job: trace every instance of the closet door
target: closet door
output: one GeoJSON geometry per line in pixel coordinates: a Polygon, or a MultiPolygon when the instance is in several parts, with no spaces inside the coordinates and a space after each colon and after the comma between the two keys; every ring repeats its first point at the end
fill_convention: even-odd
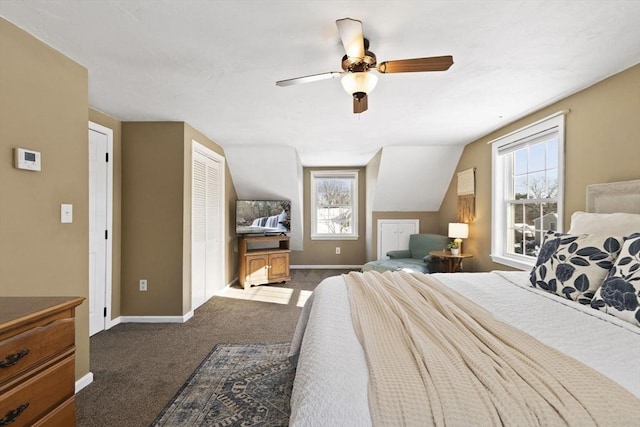
{"type": "MultiPolygon", "coordinates": [[[[379,243],[378,260],[390,258],[386,255],[388,251],[399,249],[400,247],[398,243],[398,230],[397,223],[393,222],[385,222],[379,222],[378,235],[379,243]]],[[[406,246],[408,249],[408,240],[406,246]]]]}
{"type": "Polygon", "coordinates": [[[418,220],[409,220],[407,221],[401,221],[397,223],[398,231],[398,241],[397,241],[399,249],[409,249],[409,236],[412,234],[419,234],[419,225],[418,220]]]}
{"type": "Polygon", "coordinates": [[[224,226],[224,216],[222,210],[224,195],[224,160],[210,150],[194,141],[192,176],[192,255],[191,277],[192,295],[192,309],[197,308],[213,296],[216,291],[221,290],[224,286],[224,226]]]}
{"type": "Polygon", "coordinates": [[[192,310],[203,304],[206,300],[207,264],[206,266],[207,252],[207,167],[206,157],[197,151],[193,151],[192,188],[192,248],[191,259],[192,263],[191,274],[191,282],[192,310]]]}
{"type": "Polygon", "coordinates": [[[213,296],[215,292],[223,288],[218,284],[223,262],[222,264],[223,255],[220,249],[222,240],[221,233],[221,217],[220,212],[221,204],[219,196],[220,192],[220,166],[218,162],[210,158],[206,158],[206,212],[205,217],[206,237],[205,246],[206,252],[205,261],[206,267],[205,290],[205,299],[207,300],[213,296]]]}
{"type": "Polygon", "coordinates": [[[88,300],[89,312],[89,330],[90,336],[107,329],[107,312],[111,313],[111,292],[106,292],[110,287],[110,275],[108,271],[111,267],[109,254],[111,242],[109,238],[109,209],[111,209],[111,196],[109,188],[112,184],[107,157],[112,145],[112,131],[90,122],[89,129],[89,220],[89,296],[88,300]]]}
{"type": "Polygon", "coordinates": [[[410,235],[419,233],[419,219],[383,219],[378,221],[378,242],[377,247],[378,251],[377,256],[378,260],[388,259],[387,252],[394,250],[409,249],[409,239],[410,235]]]}

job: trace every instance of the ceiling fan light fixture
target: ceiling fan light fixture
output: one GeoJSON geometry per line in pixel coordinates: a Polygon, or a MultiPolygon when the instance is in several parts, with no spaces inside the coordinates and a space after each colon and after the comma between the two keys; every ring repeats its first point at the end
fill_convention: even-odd
{"type": "Polygon", "coordinates": [[[342,86],[346,92],[350,95],[357,93],[361,93],[368,94],[372,92],[376,86],[378,79],[376,75],[369,72],[354,72],[345,74],[341,79],[342,86]]]}
{"type": "Polygon", "coordinates": [[[345,53],[340,64],[343,72],[330,72],[277,81],[276,86],[288,86],[300,83],[329,79],[340,75],[344,90],[352,97],[353,111],[357,115],[368,110],[368,94],[372,92],[376,86],[378,79],[377,74],[445,71],[453,65],[452,55],[384,61],[378,65],[375,53],[369,50],[370,44],[368,39],[364,37],[362,22],[351,18],[337,19],[336,24],[345,53]],[[376,70],[376,73],[370,73],[369,70],[376,70]]]}

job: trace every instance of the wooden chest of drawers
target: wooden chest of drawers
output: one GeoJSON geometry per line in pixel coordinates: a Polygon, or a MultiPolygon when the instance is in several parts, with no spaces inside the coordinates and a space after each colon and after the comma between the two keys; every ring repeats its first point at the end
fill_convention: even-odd
{"type": "Polygon", "coordinates": [[[77,297],[1,297],[0,302],[0,426],[9,425],[13,427],[30,425],[41,426],[75,426],[75,401],[74,316],[75,308],[85,299],[77,297]]]}

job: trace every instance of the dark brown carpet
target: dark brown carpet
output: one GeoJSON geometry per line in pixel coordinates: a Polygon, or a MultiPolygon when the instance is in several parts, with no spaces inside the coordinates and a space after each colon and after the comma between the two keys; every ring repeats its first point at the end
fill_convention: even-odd
{"type": "Polygon", "coordinates": [[[347,272],[344,270],[292,270],[292,281],[284,285],[268,285],[294,289],[288,305],[214,297],[195,311],[194,317],[184,324],[121,324],[90,338],[90,368],[95,381],[77,394],[78,426],[124,427],[149,426],[217,343],[265,343],[286,342],[291,340],[301,308],[296,306],[301,290],[312,291],[323,278],[347,272]]]}

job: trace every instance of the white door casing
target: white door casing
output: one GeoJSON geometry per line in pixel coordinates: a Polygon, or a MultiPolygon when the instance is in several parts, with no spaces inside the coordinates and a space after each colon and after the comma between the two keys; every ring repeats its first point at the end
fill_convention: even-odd
{"type": "Polygon", "coordinates": [[[111,211],[112,203],[112,164],[113,130],[89,121],[88,139],[89,183],[89,281],[88,304],[89,308],[90,336],[110,327],[111,301],[111,284],[112,238],[111,233],[112,215],[111,211]]]}
{"type": "Polygon", "coordinates": [[[191,280],[192,310],[196,309],[224,287],[224,226],[225,220],[223,207],[224,203],[224,158],[193,140],[192,157],[192,227],[191,280]]]}

